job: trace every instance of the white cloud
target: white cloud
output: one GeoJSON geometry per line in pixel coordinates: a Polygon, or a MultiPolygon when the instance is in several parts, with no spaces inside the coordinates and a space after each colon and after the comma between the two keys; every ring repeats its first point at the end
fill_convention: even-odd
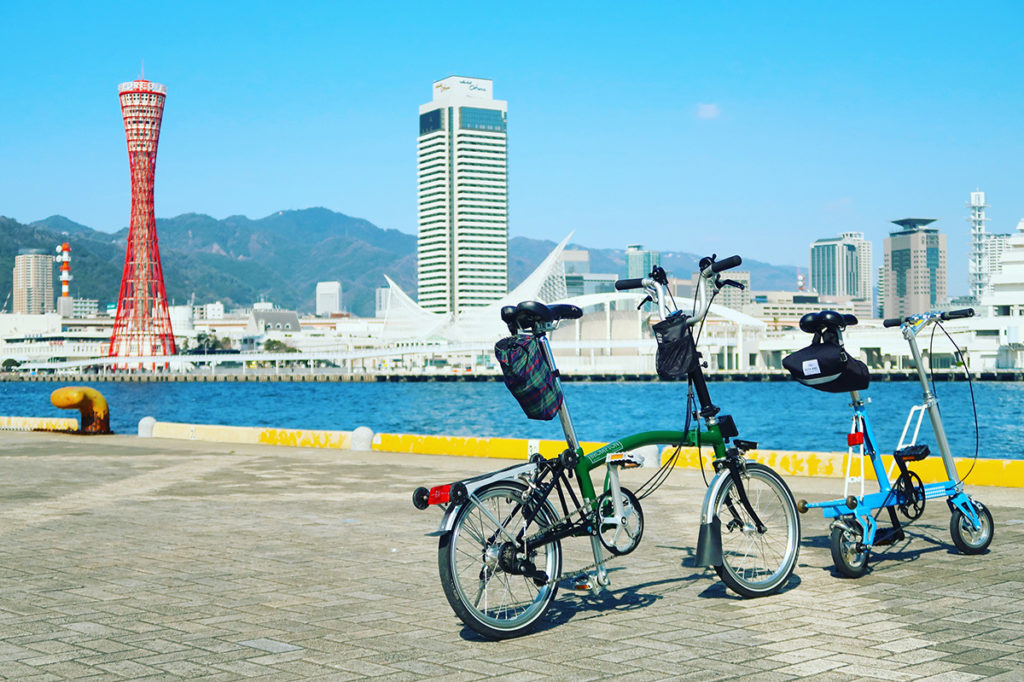
{"type": "Polygon", "coordinates": [[[697,117],[701,119],[715,119],[719,117],[721,112],[719,106],[713,103],[708,104],[702,103],[697,103],[697,117]]]}

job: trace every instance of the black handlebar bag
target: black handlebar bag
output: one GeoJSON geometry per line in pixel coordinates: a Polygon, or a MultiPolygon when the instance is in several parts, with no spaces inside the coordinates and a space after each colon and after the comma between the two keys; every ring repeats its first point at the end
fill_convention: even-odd
{"type": "Polygon", "coordinates": [[[657,343],[656,370],[662,380],[676,380],[685,379],[698,368],[698,356],[691,328],[682,314],[668,318],[652,326],[657,343]]]}
{"type": "Polygon", "coordinates": [[[505,385],[517,400],[528,418],[539,420],[551,420],[557,413],[563,402],[563,395],[554,375],[545,358],[539,340],[530,335],[521,334],[504,338],[498,341],[495,346],[495,356],[502,370],[505,385]]]}
{"type": "Polygon", "coordinates": [[[842,345],[831,339],[822,340],[819,332],[812,344],[791,354],[783,359],[783,365],[795,379],[807,386],[824,392],[839,393],[866,389],[871,381],[868,367],[861,361],[848,355],[842,345]]]}

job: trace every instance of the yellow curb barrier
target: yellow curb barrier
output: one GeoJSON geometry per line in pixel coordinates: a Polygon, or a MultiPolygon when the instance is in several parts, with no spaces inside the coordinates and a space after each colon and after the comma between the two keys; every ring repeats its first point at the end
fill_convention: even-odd
{"type": "Polygon", "coordinates": [[[78,430],[78,421],[73,418],[47,418],[25,417],[0,416],[0,430],[33,431],[44,431],[73,432],[78,430]]]}
{"type": "Polygon", "coordinates": [[[292,447],[304,447],[346,449],[351,447],[351,431],[332,431],[297,429],[283,429],[264,427],[246,427],[160,422],[155,422],[152,427],[152,437],[214,442],[274,445],[292,447]]]}
{"type": "MultiPolygon", "coordinates": [[[[372,449],[376,451],[422,454],[481,457],[526,460],[533,451],[547,457],[554,457],[565,449],[564,441],[399,434],[374,434],[372,449]]],[[[845,453],[838,452],[825,453],[800,451],[756,450],[748,453],[749,458],[769,466],[784,476],[843,478],[846,474],[845,453]]],[[[970,469],[968,484],[976,486],[1024,487],[1024,460],[981,459],[955,458],[958,475],[965,476],[970,469]]],[[[941,457],[932,454],[928,459],[912,463],[912,469],[927,483],[947,480],[941,457]]],[[[712,450],[705,447],[702,458],[695,447],[683,447],[675,466],[694,469],[702,467],[711,472],[712,450]]],[[[866,486],[875,485],[869,460],[858,455],[852,463],[852,474],[859,474],[859,458],[865,466],[866,486]]],[[[585,452],[591,452],[606,444],[587,441],[581,444],[585,452]]],[[[665,447],[661,454],[661,463],[666,463],[675,451],[675,447],[665,447]]],[[[887,472],[893,463],[890,455],[882,455],[887,472]]]]}
{"type": "MultiPolygon", "coordinates": [[[[527,460],[532,452],[538,452],[545,457],[554,457],[566,449],[565,441],[516,439],[506,438],[484,438],[449,436],[436,436],[413,434],[374,434],[372,449],[377,451],[407,453],[479,457],[509,459],[527,460]]],[[[592,451],[604,445],[603,443],[586,442],[582,444],[584,451],[592,451]]]]}
{"type": "MultiPolygon", "coordinates": [[[[553,457],[565,450],[565,442],[554,440],[394,434],[379,433],[373,435],[371,450],[382,452],[527,460],[534,451],[545,457],[553,457]]],[[[156,422],[152,426],[152,437],[246,444],[259,444],[301,447],[347,449],[353,447],[352,432],[227,426],[156,422]]],[[[748,453],[750,459],[763,463],[785,476],[840,478],[845,477],[846,453],[769,450],[756,450],[748,453]]],[[[960,477],[971,471],[967,483],[974,486],[1024,487],[1024,460],[980,459],[955,458],[960,477]]],[[[712,471],[712,450],[704,447],[702,457],[694,447],[683,447],[675,466],[712,471]]],[[[933,455],[927,459],[912,464],[912,469],[927,483],[945,480],[945,469],[939,456],[933,455]]],[[[858,458],[866,465],[866,486],[875,485],[869,461],[857,455],[852,464],[852,474],[858,474],[858,458]]],[[[606,444],[597,442],[583,442],[583,451],[590,453],[606,444]]],[[[661,464],[667,462],[675,451],[675,447],[665,447],[661,453],[661,464]]],[[[39,422],[71,422],[71,430],[77,426],[73,420],[35,420],[39,422]]],[[[883,461],[888,471],[892,464],[892,457],[884,454],[883,461]]],[[[0,429],[6,420],[29,418],[0,417],[0,429]]]]}

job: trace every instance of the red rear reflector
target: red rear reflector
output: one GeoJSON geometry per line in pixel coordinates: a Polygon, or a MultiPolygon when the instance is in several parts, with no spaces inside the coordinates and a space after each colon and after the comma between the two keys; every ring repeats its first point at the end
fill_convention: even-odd
{"type": "Polygon", "coordinates": [[[428,503],[429,505],[449,503],[450,495],[451,484],[432,488],[429,492],[428,503]]]}
{"type": "Polygon", "coordinates": [[[864,436],[863,432],[854,432],[848,434],[848,438],[847,438],[849,446],[859,445],[864,443],[864,436]]]}

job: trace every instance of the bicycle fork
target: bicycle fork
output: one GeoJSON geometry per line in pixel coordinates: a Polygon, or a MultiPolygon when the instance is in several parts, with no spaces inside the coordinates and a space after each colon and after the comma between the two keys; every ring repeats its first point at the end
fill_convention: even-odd
{"type": "MultiPolygon", "coordinates": [[[[714,505],[719,496],[724,485],[731,480],[735,485],[738,499],[744,510],[749,516],[757,533],[763,534],[767,529],[752,507],[747,496],[742,477],[743,461],[735,454],[727,454],[723,465],[718,467],[718,471],[708,487],[702,504],[701,519],[696,552],[696,565],[702,567],[714,567],[722,565],[721,519],[715,512],[714,505]]],[[[735,520],[739,521],[741,517],[738,511],[734,508],[735,500],[729,499],[726,504],[735,520]]]]}

